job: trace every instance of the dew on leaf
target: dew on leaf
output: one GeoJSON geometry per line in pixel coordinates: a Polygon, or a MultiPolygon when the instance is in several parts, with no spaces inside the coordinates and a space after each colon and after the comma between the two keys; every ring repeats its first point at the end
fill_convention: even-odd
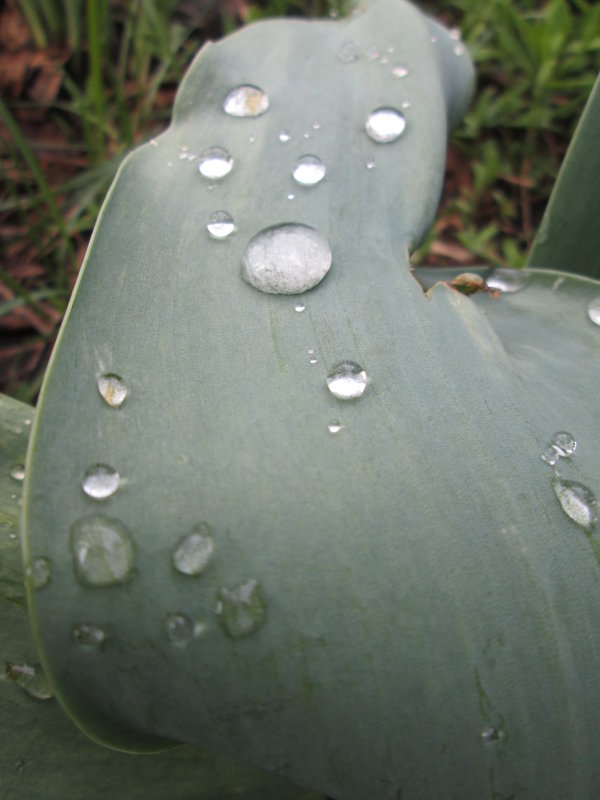
{"type": "Polygon", "coordinates": [[[212,180],[219,180],[228,175],[233,166],[233,160],[229,153],[224,149],[219,147],[213,147],[201,154],[198,169],[201,174],[205,177],[212,180]]]}
{"type": "Polygon", "coordinates": [[[127,386],[120,376],[112,373],[108,373],[100,376],[97,381],[97,387],[101,396],[108,405],[114,408],[120,408],[123,404],[127,396],[128,392],[127,386]]]}
{"type": "Polygon", "coordinates": [[[365,129],[369,137],[374,141],[378,143],[390,143],[398,139],[402,134],[406,127],[406,120],[403,114],[399,111],[390,107],[381,107],[371,112],[368,117],[365,124],[365,129]]]}
{"type": "Polygon", "coordinates": [[[103,500],[109,497],[115,493],[119,487],[120,477],[117,471],[108,465],[100,464],[96,464],[87,470],[82,481],[82,488],[85,494],[96,500],[103,500]]]}
{"type": "Polygon", "coordinates": [[[553,434],[550,444],[552,448],[557,452],[559,456],[563,458],[571,456],[576,451],[577,443],[572,434],[565,431],[560,431],[553,434]]]}
{"type": "Polygon", "coordinates": [[[106,587],[124,583],[131,577],[134,563],[134,543],[129,530],[118,520],[99,515],[94,515],[80,520],[71,527],[70,542],[74,569],[77,580],[84,586],[95,587],[106,587]]]}
{"type": "Polygon", "coordinates": [[[256,579],[251,579],[233,589],[223,588],[219,591],[215,610],[222,628],[226,635],[234,639],[242,638],[251,634],[264,622],[266,613],[266,606],[261,587],[256,579]]]}
{"type": "Polygon", "coordinates": [[[328,425],[328,429],[329,433],[334,434],[335,434],[339,433],[342,428],[342,426],[338,420],[332,420],[328,425]]]}
{"type": "Polygon", "coordinates": [[[304,311],[306,307],[304,303],[297,303],[294,308],[295,311],[299,313],[303,312],[304,311]]]}
{"type": "Polygon", "coordinates": [[[23,465],[18,464],[13,466],[10,473],[13,479],[20,482],[24,480],[25,476],[25,469],[23,465]]]}
{"type": "Polygon", "coordinates": [[[313,186],[320,182],[324,177],[326,172],[325,166],[318,157],[311,155],[304,155],[298,159],[294,166],[293,173],[293,177],[296,182],[304,186],[313,186]]]}
{"type": "Polygon", "coordinates": [[[408,69],[405,65],[401,64],[397,64],[392,70],[392,75],[397,78],[401,79],[406,78],[410,74],[408,69]]]}
{"type": "Polygon", "coordinates": [[[166,618],[166,632],[169,639],[173,644],[180,647],[184,647],[190,642],[194,635],[194,624],[187,616],[181,613],[175,613],[173,614],[168,614],[166,618]]]}
{"type": "Polygon", "coordinates": [[[481,739],[486,743],[494,743],[500,741],[504,737],[504,733],[500,728],[493,726],[486,726],[481,733],[481,739]]]}
{"type": "Polygon", "coordinates": [[[550,446],[540,454],[540,458],[546,463],[551,466],[555,466],[560,459],[560,455],[554,448],[550,446]]]}
{"type": "Polygon", "coordinates": [[[376,45],[370,45],[364,50],[365,59],[370,62],[377,60],[380,56],[380,51],[376,45]]]}
{"type": "Polygon", "coordinates": [[[52,699],[54,695],[50,682],[44,672],[42,666],[38,664],[29,665],[8,662],[6,665],[5,678],[18,686],[33,698],[40,700],[47,700],[52,699]]]}
{"type": "Polygon", "coordinates": [[[355,362],[346,360],[335,364],[327,376],[327,385],[330,392],[336,397],[344,400],[355,399],[361,397],[366,389],[367,381],[367,374],[363,367],[355,362]]]}
{"type": "Polygon", "coordinates": [[[265,113],[269,107],[269,102],[267,94],[261,89],[256,86],[248,84],[243,84],[231,90],[225,99],[223,106],[224,111],[231,116],[238,117],[256,117],[265,113]]]}
{"type": "Polygon", "coordinates": [[[34,589],[38,590],[43,588],[49,584],[51,579],[51,569],[50,560],[44,557],[40,557],[32,560],[25,569],[25,574],[30,581],[34,589]]]}
{"type": "Polygon", "coordinates": [[[103,630],[97,626],[87,623],[81,623],[73,628],[71,635],[75,642],[82,647],[89,648],[100,648],[105,641],[106,636],[103,630]]]}
{"type": "Polygon", "coordinates": [[[206,224],[207,230],[211,237],[220,240],[224,239],[231,235],[235,230],[235,225],[232,217],[228,212],[221,210],[219,211],[215,211],[210,214],[206,224]]]}
{"type": "Polygon", "coordinates": [[[587,308],[587,313],[590,320],[596,325],[600,326],[600,295],[590,301],[587,308]]]}
{"type": "Polygon", "coordinates": [[[202,523],[189,534],[179,540],[172,553],[172,562],[175,569],[182,574],[193,576],[201,574],[206,568],[212,556],[214,549],[214,544],[210,527],[206,523],[202,523]]]}
{"type": "Polygon", "coordinates": [[[566,480],[555,477],[552,484],[557,498],[563,510],[572,520],[586,531],[590,533],[598,521],[598,506],[596,497],[588,487],[576,481],[566,480]]]}
{"type": "Polygon", "coordinates": [[[515,293],[523,289],[530,282],[530,275],[521,270],[506,268],[495,268],[485,281],[487,289],[504,293],[515,293]]]}
{"type": "Polygon", "coordinates": [[[278,137],[279,141],[283,143],[286,143],[290,141],[291,137],[291,135],[289,131],[284,129],[279,132],[278,137]]]}

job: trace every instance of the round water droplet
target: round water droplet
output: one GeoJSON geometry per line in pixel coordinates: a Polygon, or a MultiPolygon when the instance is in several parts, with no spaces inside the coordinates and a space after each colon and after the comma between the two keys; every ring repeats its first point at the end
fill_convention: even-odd
{"type": "Polygon", "coordinates": [[[228,114],[235,117],[256,117],[265,113],[269,107],[269,102],[268,97],[264,91],[258,87],[250,84],[245,84],[235,88],[226,96],[223,106],[224,111],[228,114]]]}
{"type": "Polygon", "coordinates": [[[232,233],[235,231],[235,226],[232,216],[225,211],[215,211],[210,214],[206,226],[210,236],[218,240],[227,238],[232,233]]]}
{"type": "Polygon", "coordinates": [[[194,624],[187,616],[181,613],[177,613],[167,615],[166,620],[166,628],[167,636],[173,644],[180,647],[184,647],[190,642],[194,635],[194,624]]]}
{"type": "Polygon", "coordinates": [[[405,78],[409,75],[409,71],[407,67],[402,64],[398,64],[393,68],[392,73],[394,77],[401,79],[405,78]]]}
{"type": "Polygon", "coordinates": [[[292,200],[296,197],[295,196],[293,193],[289,193],[287,196],[287,199],[291,201],[292,200]]]}
{"type": "Polygon", "coordinates": [[[25,570],[25,574],[30,581],[34,589],[38,590],[48,585],[51,579],[51,569],[50,560],[44,557],[40,557],[32,560],[25,570]]]}
{"type": "Polygon", "coordinates": [[[6,670],[5,675],[6,679],[16,684],[28,694],[38,700],[48,700],[54,697],[53,689],[49,681],[42,668],[39,664],[30,665],[26,664],[17,664],[8,662],[6,666],[6,670]]]}
{"type": "Polygon", "coordinates": [[[26,418],[23,423],[25,426],[29,426],[33,423],[32,422],[31,418],[26,418]]]}
{"type": "Polygon", "coordinates": [[[540,458],[546,463],[551,466],[555,466],[560,459],[560,455],[553,447],[549,447],[540,454],[540,458]]]}
{"type": "Polygon", "coordinates": [[[588,304],[587,311],[589,319],[595,324],[600,326],[600,296],[597,296],[588,304]]]}
{"type": "Polygon", "coordinates": [[[116,492],[119,486],[120,478],[118,472],[111,467],[103,464],[96,464],[88,469],[84,476],[82,483],[82,488],[85,494],[96,500],[102,500],[108,498],[116,492]]]}
{"type": "Polygon", "coordinates": [[[78,521],[71,527],[70,540],[75,575],[81,584],[92,587],[106,587],[126,582],[132,575],[135,554],[133,540],[129,531],[120,521],[99,515],[94,515],[78,521]]]}
{"type": "Polygon", "coordinates": [[[366,388],[367,382],[367,375],[365,370],[358,363],[351,361],[342,361],[334,366],[327,376],[327,385],[330,392],[337,398],[346,400],[358,398],[362,396],[366,388]]]}
{"type": "Polygon", "coordinates": [[[560,457],[569,457],[576,451],[577,443],[572,434],[561,430],[553,435],[550,442],[553,449],[557,452],[560,457]]]}
{"type": "Polygon", "coordinates": [[[318,363],[318,359],[314,356],[309,358],[309,363],[310,365],[314,365],[318,363]]]}
{"type": "Polygon", "coordinates": [[[23,481],[25,476],[25,469],[23,465],[16,465],[11,468],[11,476],[14,480],[19,481],[23,481]]]}
{"type": "Polygon", "coordinates": [[[364,50],[365,59],[370,62],[377,60],[380,56],[379,48],[375,45],[370,45],[364,50]]]}
{"type": "Polygon", "coordinates": [[[593,529],[598,519],[598,510],[597,499],[591,490],[579,482],[554,478],[553,483],[553,488],[563,510],[573,521],[589,533],[593,529]]]}
{"type": "Polygon", "coordinates": [[[210,560],[214,550],[214,544],[210,528],[206,523],[202,523],[189,534],[182,538],[178,543],[172,553],[172,562],[175,569],[182,574],[193,576],[199,575],[204,571],[210,560]]]}
{"type": "Polygon", "coordinates": [[[357,61],[360,57],[360,49],[357,43],[352,41],[346,41],[340,48],[338,52],[338,59],[343,63],[351,63],[357,61]]]}
{"type": "Polygon", "coordinates": [[[406,126],[406,120],[402,113],[394,108],[386,107],[381,107],[371,112],[366,121],[365,125],[365,129],[369,137],[374,141],[380,143],[389,143],[398,139],[404,131],[406,126]]]}
{"type": "Polygon", "coordinates": [[[89,648],[100,648],[104,643],[106,639],[106,635],[102,629],[94,625],[83,623],[73,628],[71,634],[74,641],[82,647],[89,648]]]}
{"type": "Polygon", "coordinates": [[[229,637],[236,639],[250,635],[265,621],[266,607],[261,587],[257,580],[251,579],[233,589],[222,588],[219,592],[215,610],[223,630],[229,637]]]}
{"type": "Polygon", "coordinates": [[[267,228],[253,237],[248,244],[242,260],[242,278],[256,288],[264,292],[279,294],[298,294],[312,288],[322,281],[330,268],[332,256],[327,240],[318,232],[309,226],[293,223],[288,223],[267,228]]]}
{"type": "Polygon", "coordinates": [[[375,168],[375,162],[371,160],[370,160],[366,162],[366,168],[369,170],[371,170],[375,168]]]}
{"type": "Polygon", "coordinates": [[[304,303],[298,303],[297,305],[296,303],[294,310],[299,313],[302,313],[305,309],[306,307],[304,303]]]}
{"type": "Polygon", "coordinates": [[[218,147],[213,147],[201,154],[198,169],[201,174],[205,177],[212,180],[219,180],[228,175],[233,166],[233,159],[225,149],[218,147]]]}
{"type": "Polygon", "coordinates": [[[309,155],[304,155],[298,159],[294,167],[293,173],[293,177],[296,182],[304,186],[312,186],[317,184],[324,178],[326,171],[325,166],[317,156],[309,155]]]}
{"type": "Polygon", "coordinates": [[[283,143],[286,143],[290,141],[291,137],[291,135],[289,131],[284,129],[279,132],[278,137],[279,141],[283,143]]]}
{"type": "Polygon", "coordinates": [[[493,726],[487,726],[481,733],[481,738],[484,742],[489,743],[499,742],[498,741],[503,738],[503,732],[500,728],[493,726]]]}
{"type": "Polygon", "coordinates": [[[115,374],[109,373],[100,376],[97,381],[97,387],[100,394],[107,404],[114,408],[119,408],[123,405],[128,393],[127,387],[121,377],[115,374]]]}
{"type": "Polygon", "coordinates": [[[530,275],[522,270],[503,268],[495,268],[486,280],[486,288],[503,293],[514,293],[523,289],[530,282],[530,275]]]}
{"type": "Polygon", "coordinates": [[[466,50],[463,44],[459,42],[454,47],[454,54],[457,56],[461,56],[465,54],[466,50]]]}
{"type": "Polygon", "coordinates": [[[339,422],[338,420],[332,420],[328,425],[328,430],[331,434],[335,434],[339,433],[342,428],[342,426],[339,422]]]}

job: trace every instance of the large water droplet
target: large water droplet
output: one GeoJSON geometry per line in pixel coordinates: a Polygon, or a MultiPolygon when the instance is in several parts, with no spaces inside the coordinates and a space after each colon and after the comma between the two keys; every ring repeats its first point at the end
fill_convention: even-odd
{"type": "Polygon", "coordinates": [[[487,278],[485,282],[488,289],[505,293],[514,293],[523,289],[530,282],[530,275],[521,270],[505,268],[495,268],[487,278]]]}
{"type": "Polygon", "coordinates": [[[176,546],[172,554],[172,562],[175,569],[182,574],[193,576],[201,574],[205,570],[214,550],[214,545],[210,528],[206,523],[202,523],[189,534],[182,538],[176,546]]]}
{"type": "Polygon", "coordinates": [[[589,319],[595,324],[600,326],[600,295],[591,300],[588,306],[587,311],[589,319]]]}
{"type": "Polygon", "coordinates": [[[320,159],[312,155],[304,155],[298,159],[294,167],[293,173],[293,177],[296,182],[304,186],[313,186],[320,182],[324,177],[326,172],[325,166],[320,159]]]}
{"type": "Polygon", "coordinates": [[[245,84],[235,88],[226,96],[223,106],[224,111],[228,114],[235,117],[256,117],[265,113],[269,107],[269,102],[268,97],[264,91],[258,87],[253,85],[245,84]]]}
{"type": "Polygon", "coordinates": [[[279,294],[295,294],[304,292],[320,283],[330,268],[332,256],[327,240],[318,232],[309,226],[293,223],[289,223],[266,228],[251,239],[244,254],[242,262],[242,278],[256,288],[264,292],[279,294]]]}
{"type": "Polygon", "coordinates": [[[11,476],[14,480],[19,481],[23,481],[25,476],[25,469],[23,465],[16,465],[11,468],[11,476]]]}
{"type": "Polygon", "coordinates": [[[6,664],[6,670],[5,675],[6,679],[16,684],[28,694],[33,697],[40,700],[47,700],[53,698],[54,694],[50,682],[39,664],[32,665],[11,663],[6,664]]]}
{"type": "Polygon", "coordinates": [[[194,624],[187,616],[181,613],[177,613],[167,615],[166,622],[166,628],[167,636],[174,645],[181,647],[185,646],[192,640],[194,633],[194,624]]]}
{"type": "Polygon", "coordinates": [[[94,514],[77,522],[71,527],[70,540],[75,574],[81,584],[92,587],[103,587],[124,583],[131,577],[134,563],[134,544],[129,530],[118,520],[94,514]]]}
{"type": "Polygon", "coordinates": [[[586,531],[591,532],[598,519],[598,510],[597,499],[590,489],[579,482],[554,478],[553,483],[554,491],[564,512],[575,522],[586,531]]]}
{"type": "Polygon", "coordinates": [[[365,129],[369,137],[376,142],[381,143],[389,143],[398,139],[404,131],[406,126],[406,120],[403,114],[399,111],[393,108],[387,107],[381,107],[371,112],[366,121],[365,125],[365,129]]]}
{"type": "Polygon", "coordinates": [[[212,180],[218,180],[224,178],[231,171],[233,164],[233,159],[225,149],[218,147],[213,147],[201,154],[198,166],[199,172],[205,177],[212,180]]]}
{"type": "Polygon", "coordinates": [[[559,456],[564,458],[570,456],[576,451],[577,443],[572,434],[564,431],[561,431],[554,434],[551,439],[551,447],[557,452],[559,456]]]}
{"type": "Polygon", "coordinates": [[[97,381],[97,387],[100,394],[107,404],[114,408],[120,408],[124,402],[127,396],[128,390],[126,385],[119,375],[109,373],[100,376],[97,381]]]}
{"type": "Polygon", "coordinates": [[[105,641],[106,636],[103,630],[97,626],[86,623],[82,623],[73,628],[71,635],[75,642],[82,647],[89,648],[100,648],[105,641]]]}
{"type": "Polygon", "coordinates": [[[97,500],[102,500],[108,498],[116,492],[119,486],[120,478],[118,472],[111,467],[103,464],[96,464],[88,469],[84,476],[82,483],[82,488],[86,495],[97,500]]]}
{"type": "Polygon", "coordinates": [[[222,588],[219,592],[215,610],[224,631],[228,636],[235,639],[247,636],[254,632],[264,621],[266,613],[266,607],[261,587],[257,580],[251,579],[233,589],[222,588]]]}
{"type": "Polygon", "coordinates": [[[348,41],[343,44],[338,52],[338,59],[343,63],[351,63],[357,61],[360,57],[360,49],[358,44],[353,41],[348,41]]]}
{"type": "Polygon", "coordinates": [[[40,557],[32,560],[25,570],[25,574],[30,581],[34,589],[38,590],[48,585],[51,579],[51,571],[50,560],[44,557],[40,557]]]}
{"type": "Polygon", "coordinates": [[[327,385],[330,392],[337,398],[347,400],[361,397],[365,390],[367,383],[367,374],[363,367],[352,361],[342,361],[334,366],[327,376],[327,385]]]}
{"type": "Polygon", "coordinates": [[[206,225],[209,235],[216,239],[226,239],[235,229],[235,225],[233,219],[230,214],[225,211],[213,211],[209,217],[206,225]]]}

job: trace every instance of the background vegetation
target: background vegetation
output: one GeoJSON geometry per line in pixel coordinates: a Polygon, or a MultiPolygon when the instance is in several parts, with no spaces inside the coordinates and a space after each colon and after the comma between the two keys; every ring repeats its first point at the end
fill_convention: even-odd
{"type": "MultiPolygon", "coordinates": [[[[0,7],[0,155],[4,179],[0,192],[0,235],[3,249],[0,270],[0,390],[34,403],[51,348],[101,203],[119,163],[128,150],[156,134],[167,125],[176,88],[188,63],[205,40],[216,38],[249,21],[272,15],[333,16],[346,13],[345,0],[272,0],[252,3],[242,0],[7,0],[0,7]]],[[[487,263],[520,266],[538,224],[574,127],[600,66],[600,4],[583,0],[423,0],[420,5],[448,25],[459,27],[478,68],[479,82],[476,100],[449,149],[444,196],[438,222],[413,259],[416,263],[459,264],[487,263]]]]}

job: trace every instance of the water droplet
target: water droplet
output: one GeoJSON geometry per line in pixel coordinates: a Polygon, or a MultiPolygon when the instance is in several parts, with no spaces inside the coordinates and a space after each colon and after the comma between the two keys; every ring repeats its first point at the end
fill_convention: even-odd
{"type": "Polygon", "coordinates": [[[215,211],[210,214],[207,222],[206,227],[211,237],[218,239],[225,239],[232,233],[235,231],[235,225],[232,216],[225,211],[215,211]]]}
{"type": "Polygon", "coordinates": [[[181,647],[185,646],[192,640],[194,633],[194,624],[187,616],[181,613],[177,613],[167,615],[166,620],[166,628],[167,636],[174,645],[181,647]]]}
{"type": "Polygon", "coordinates": [[[178,157],[181,160],[187,160],[187,155],[189,148],[190,147],[186,145],[182,145],[179,150],[178,157]]]}
{"type": "Polygon", "coordinates": [[[235,88],[226,96],[223,106],[224,111],[228,114],[235,117],[256,117],[265,113],[269,107],[269,102],[268,97],[264,91],[258,87],[253,85],[245,84],[235,88]]]}
{"type": "Polygon", "coordinates": [[[119,408],[123,405],[128,393],[127,387],[121,377],[115,374],[109,373],[100,376],[97,381],[97,387],[100,394],[107,404],[114,408],[119,408]]]}
{"type": "Polygon", "coordinates": [[[73,561],[76,577],[83,585],[93,587],[104,587],[123,583],[131,577],[134,561],[134,544],[129,530],[118,520],[94,514],[77,522],[71,528],[70,539],[73,561]]]}
{"type": "Polygon", "coordinates": [[[409,71],[407,67],[402,64],[398,64],[393,68],[392,73],[394,77],[401,79],[405,78],[409,75],[409,71]]]}
{"type": "Polygon", "coordinates": [[[206,523],[202,523],[178,542],[172,554],[172,562],[175,569],[182,574],[193,576],[201,574],[205,569],[214,551],[214,544],[210,528],[206,523]]]}
{"type": "Polygon", "coordinates": [[[406,100],[401,103],[402,108],[406,109],[410,107],[411,105],[410,101],[406,100]]]}
{"type": "Polygon", "coordinates": [[[552,436],[550,444],[560,457],[569,457],[576,451],[577,443],[572,434],[564,431],[561,431],[556,433],[552,436]]]}
{"type": "Polygon", "coordinates": [[[304,303],[299,303],[295,305],[295,311],[300,313],[304,311],[306,307],[304,303]]]}
{"type": "Polygon", "coordinates": [[[105,643],[106,635],[102,629],[94,625],[83,623],[73,628],[71,635],[75,642],[82,647],[91,648],[99,648],[105,643]]]}
{"type": "Polygon", "coordinates": [[[389,59],[387,55],[385,55],[380,58],[379,63],[383,65],[387,64],[389,61],[389,59]]]}
{"type": "Polygon", "coordinates": [[[29,426],[33,423],[32,422],[31,418],[26,418],[23,423],[25,426],[29,426]]]}
{"type": "Polygon", "coordinates": [[[308,132],[306,132],[303,134],[303,138],[308,139],[310,138],[310,133],[308,132]]]}
{"type": "Polygon", "coordinates": [[[320,122],[318,121],[314,121],[312,125],[313,130],[320,130],[321,126],[320,122]]]}
{"type": "Polygon", "coordinates": [[[111,467],[103,464],[96,464],[88,469],[84,476],[82,483],[82,488],[85,494],[96,500],[102,500],[108,498],[116,492],[119,486],[120,478],[118,472],[111,467]]]}
{"type": "Polygon", "coordinates": [[[309,363],[310,365],[314,365],[318,363],[318,359],[316,357],[313,357],[309,358],[309,363]]]}
{"type": "Polygon", "coordinates": [[[11,468],[11,476],[14,480],[19,481],[23,481],[25,477],[25,469],[23,465],[16,465],[11,468]]]}
{"type": "Polygon", "coordinates": [[[531,276],[521,270],[505,268],[495,268],[486,280],[486,288],[503,293],[514,293],[523,289],[529,282],[531,276]]]}
{"type": "Polygon", "coordinates": [[[310,348],[307,351],[309,356],[310,355],[314,355],[315,352],[314,349],[310,348]]]}
{"type": "Polygon", "coordinates": [[[235,639],[247,636],[254,632],[264,621],[266,612],[266,607],[261,587],[257,580],[251,579],[233,589],[222,588],[219,592],[215,612],[224,631],[228,636],[235,639]]]}
{"type": "Polygon", "coordinates": [[[289,193],[287,196],[287,199],[291,201],[292,200],[296,197],[295,196],[293,193],[289,193]]]}
{"type": "Polygon", "coordinates": [[[553,488],[563,510],[572,520],[586,531],[591,532],[598,519],[598,512],[597,499],[590,489],[584,485],[575,481],[553,478],[553,488]]]}
{"type": "Polygon", "coordinates": [[[379,48],[375,45],[369,45],[365,50],[364,54],[367,61],[371,62],[377,60],[380,56],[379,48]]]}
{"type": "Polygon", "coordinates": [[[213,147],[201,154],[198,169],[201,174],[205,177],[212,180],[218,180],[224,178],[231,171],[233,164],[233,159],[225,149],[218,147],[213,147]]]}
{"type": "Polygon", "coordinates": [[[437,43],[438,39],[436,35],[432,35],[430,38],[430,42],[433,44],[437,43]]]}
{"type": "Polygon", "coordinates": [[[375,162],[372,160],[370,160],[366,162],[366,168],[369,170],[371,170],[375,168],[375,162]]]}
{"type": "Polygon", "coordinates": [[[351,361],[342,361],[334,366],[327,376],[327,385],[330,392],[337,398],[347,400],[361,397],[366,388],[367,382],[367,375],[365,370],[358,363],[351,361]]]}
{"type": "Polygon", "coordinates": [[[54,695],[50,682],[39,664],[32,665],[9,663],[6,666],[5,678],[22,688],[26,693],[35,698],[41,700],[45,700],[52,699],[54,695]]]}
{"type": "Polygon", "coordinates": [[[298,294],[312,288],[322,281],[331,266],[332,254],[326,239],[318,232],[309,226],[293,223],[287,223],[266,228],[254,236],[248,244],[242,260],[242,278],[256,288],[267,293],[284,294],[298,294]]]}
{"type": "Polygon", "coordinates": [[[342,426],[339,422],[338,420],[332,420],[328,425],[328,430],[331,434],[335,434],[339,433],[342,428],[342,426]]]}
{"type": "Polygon", "coordinates": [[[555,466],[560,459],[560,455],[553,447],[549,447],[540,454],[540,458],[546,463],[551,466],[555,466]]]}
{"type": "Polygon", "coordinates": [[[460,29],[456,28],[453,28],[448,31],[448,37],[454,40],[458,42],[461,38],[461,33],[460,29]]]}
{"type": "Polygon", "coordinates": [[[283,143],[286,143],[290,141],[291,137],[291,135],[289,131],[284,129],[279,132],[278,137],[279,141],[283,143]]]}
{"type": "Polygon", "coordinates": [[[590,320],[595,324],[600,326],[600,295],[589,302],[587,309],[587,313],[590,320]]]}
{"type": "Polygon", "coordinates": [[[51,579],[51,571],[50,560],[44,557],[40,557],[32,560],[25,570],[25,574],[30,581],[34,589],[38,590],[48,585],[51,579]]]}
{"type": "Polygon", "coordinates": [[[499,728],[494,726],[487,726],[481,733],[481,738],[484,742],[489,743],[497,742],[502,739],[504,735],[503,731],[499,728]]]}
{"type": "Polygon", "coordinates": [[[458,56],[461,56],[465,54],[466,50],[463,44],[459,42],[454,47],[454,54],[458,56]]]}
{"type": "Polygon", "coordinates": [[[309,155],[304,155],[298,159],[294,167],[293,173],[293,177],[296,182],[304,186],[312,186],[317,184],[324,178],[326,171],[325,166],[317,156],[309,155]]]}
{"type": "Polygon", "coordinates": [[[398,139],[404,131],[406,126],[406,121],[402,113],[395,109],[387,107],[381,107],[371,112],[365,124],[365,129],[369,137],[374,141],[381,143],[389,143],[398,139]]]}

